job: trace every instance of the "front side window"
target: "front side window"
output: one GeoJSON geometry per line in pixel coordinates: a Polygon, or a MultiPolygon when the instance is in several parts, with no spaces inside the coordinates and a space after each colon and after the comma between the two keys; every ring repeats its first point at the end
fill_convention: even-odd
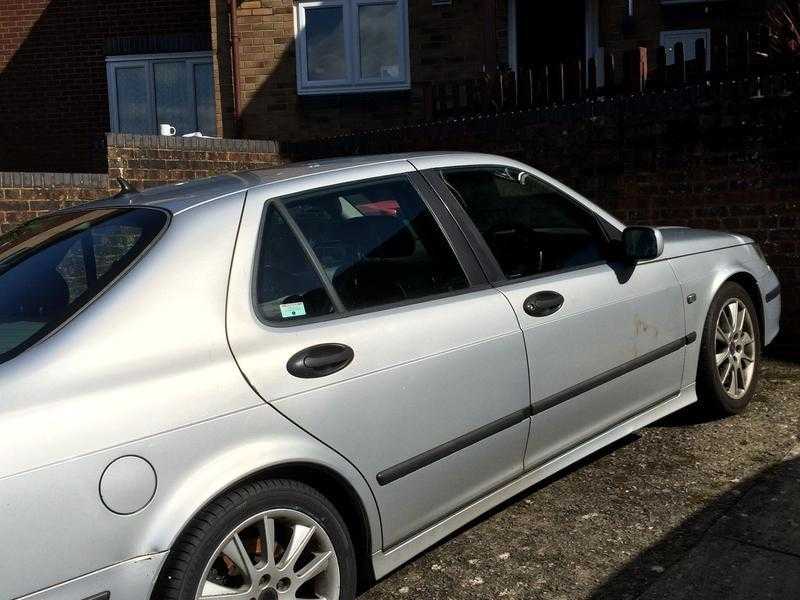
{"type": "Polygon", "coordinates": [[[455,292],[468,287],[467,279],[453,251],[434,217],[410,182],[403,177],[320,191],[275,202],[266,210],[256,281],[256,302],[262,316],[269,321],[288,321],[371,308],[455,292]]]}
{"type": "Polygon", "coordinates": [[[607,255],[605,236],[594,216],[563,193],[525,172],[507,167],[474,168],[446,170],[442,174],[468,215],[475,224],[506,277],[511,280],[597,263],[607,255]]]}
{"type": "Polygon", "coordinates": [[[301,1],[296,4],[298,94],[312,94],[409,89],[407,0],[323,0],[301,1]]]}
{"type": "Polygon", "coordinates": [[[35,219],[0,237],[0,363],[9,360],[51,332],[95,297],[142,253],[162,231],[167,222],[167,215],[159,210],[109,208],[75,212],[59,213],[35,219]]]}
{"type": "Polygon", "coordinates": [[[113,132],[154,135],[159,133],[161,124],[175,129],[175,135],[198,132],[210,136],[216,135],[215,108],[213,86],[212,59],[209,52],[170,53],[169,54],[107,57],[107,74],[111,127],[113,132]]]}

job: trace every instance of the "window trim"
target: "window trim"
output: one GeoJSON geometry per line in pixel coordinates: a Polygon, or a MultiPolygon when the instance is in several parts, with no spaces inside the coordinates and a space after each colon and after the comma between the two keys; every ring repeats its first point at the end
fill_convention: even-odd
{"type": "Polygon", "coordinates": [[[408,0],[300,0],[294,3],[294,33],[296,45],[296,75],[298,95],[317,95],[407,90],[411,88],[410,71],[410,56],[408,10],[408,0]],[[383,80],[375,78],[360,78],[360,31],[357,23],[359,7],[372,5],[396,5],[401,12],[397,30],[401,63],[401,76],[394,80],[383,80]],[[307,46],[305,32],[306,10],[322,7],[341,7],[343,15],[343,27],[344,49],[347,73],[344,79],[314,81],[308,78],[307,46]]]}
{"type": "Polygon", "coordinates": [[[578,209],[592,217],[608,249],[613,251],[613,242],[607,229],[608,224],[602,217],[579,202],[569,194],[559,189],[527,170],[500,164],[476,164],[450,167],[438,167],[422,171],[426,175],[431,174],[429,181],[442,198],[447,206],[451,210],[461,226],[465,236],[485,271],[487,279],[496,287],[526,282],[547,277],[594,268],[609,262],[608,258],[581,265],[564,268],[512,279],[506,276],[482,235],[457,196],[457,192],[445,178],[445,173],[457,171],[506,168],[513,168],[526,173],[541,185],[556,192],[578,209]]]}
{"type": "MultiPolygon", "coordinates": [[[[155,85],[154,64],[162,62],[183,62],[192,66],[192,77],[187,77],[188,95],[194,103],[195,108],[193,117],[194,131],[200,130],[197,120],[196,88],[193,66],[200,64],[209,64],[212,68],[212,96],[213,109],[216,115],[216,95],[213,90],[214,84],[213,77],[213,55],[211,51],[196,51],[186,52],[107,56],[106,58],[107,93],[109,105],[109,113],[111,132],[120,133],[119,122],[117,84],[115,73],[116,69],[128,67],[139,67],[144,68],[147,81],[147,96],[148,100],[151,131],[148,135],[157,135],[159,126],[157,112],[155,85]]],[[[204,135],[217,135],[216,122],[214,132],[203,132],[204,135]]]]}
{"type": "MultiPolygon", "coordinates": [[[[160,230],[132,261],[127,264],[120,272],[86,302],[67,314],[56,327],[43,331],[41,335],[35,335],[9,353],[5,358],[0,359],[0,365],[9,362],[33,347],[48,340],[70,324],[73,320],[90,307],[112,288],[134,268],[139,264],[139,263],[165,235],[171,224],[173,216],[171,212],[160,207],[136,205],[129,206],[109,206],[108,208],[120,211],[141,210],[148,210],[162,213],[166,218],[160,230]]],[[[76,207],[57,212],[64,214],[78,214],[95,210],[84,207],[76,207]]]]}
{"type": "MultiPolygon", "coordinates": [[[[350,181],[334,185],[317,187],[290,194],[263,199],[250,276],[250,302],[257,321],[268,328],[280,329],[320,323],[426,303],[483,291],[492,287],[483,274],[477,260],[453,219],[452,227],[444,224],[441,217],[447,218],[446,213],[433,208],[437,200],[445,211],[444,203],[429,185],[427,190],[419,184],[428,182],[417,173],[409,172],[350,181]],[[343,188],[349,188],[355,185],[378,183],[393,180],[406,180],[418,194],[425,206],[429,210],[452,252],[467,281],[467,287],[460,290],[378,305],[350,311],[344,307],[341,312],[337,309],[332,296],[331,302],[336,310],[334,313],[297,320],[273,321],[265,318],[258,307],[258,272],[267,213],[274,204],[294,233],[299,227],[284,206],[284,202],[313,193],[334,191],[343,188]],[[456,242],[452,236],[462,237],[456,242]]],[[[326,292],[331,282],[316,260],[309,260],[326,292]]],[[[297,239],[304,252],[313,251],[301,231],[302,236],[297,239]]]]}

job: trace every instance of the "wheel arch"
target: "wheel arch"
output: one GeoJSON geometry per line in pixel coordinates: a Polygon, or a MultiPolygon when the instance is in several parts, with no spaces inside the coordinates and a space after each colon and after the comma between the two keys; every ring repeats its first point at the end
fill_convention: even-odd
{"type": "Polygon", "coordinates": [[[741,270],[729,275],[718,287],[715,293],[716,294],[724,283],[731,282],[737,283],[747,292],[756,308],[756,315],[758,320],[760,335],[760,344],[763,350],[764,344],[765,318],[762,294],[755,277],[748,272],[741,270]]]}

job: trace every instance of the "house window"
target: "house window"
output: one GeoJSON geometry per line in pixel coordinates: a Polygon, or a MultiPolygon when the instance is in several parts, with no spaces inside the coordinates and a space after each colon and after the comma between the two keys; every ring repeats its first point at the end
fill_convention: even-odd
{"type": "Polygon", "coordinates": [[[676,43],[681,42],[684,48],[684,60],[689,61],[696,59],[696,48],[695,44],[698,39],[703,39],[705,43],[706,59],[706,69],[710,70],[711,50],[711,35],[709,29],[693,29],[691,30],[676,30],[662,31],[660,34],[660,45],[664,46],[666,50],[666,64],[669,66],[675,64],[675,54],[674,47],[676,43]]]}
{"type": "Polygon", "coordinates": [[[211,53],[206,52],[189,52],[191,53],[123,56],[108,57],[106,61],[111,128],[113,132],[143,134],[158,134],[160,124],[168,124],[175,127],[177,135],[199,131],[205,135],[216,135],[216,126],[211,53]]]}
{"type": "Polygon", "coordinates": [[[296,4],[295,17],[297,44],[297,78],[299,94],[317,94],[408,89],[410,85],[409,66],[407,0],[323,0],[301,1],[296,4]]]}

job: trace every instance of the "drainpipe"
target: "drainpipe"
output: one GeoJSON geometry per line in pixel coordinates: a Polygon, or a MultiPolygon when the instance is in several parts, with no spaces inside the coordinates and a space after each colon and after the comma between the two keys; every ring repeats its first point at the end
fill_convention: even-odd
{"type": "Polygon", "coordinates": [[[236,16],[237,0],[227,0],[229,24],[229,29],[231,54],[233,93],[233,103],[235,137],[241,137],[240,91],[239,56],[239,42],[240,40],[236,16]]]}

